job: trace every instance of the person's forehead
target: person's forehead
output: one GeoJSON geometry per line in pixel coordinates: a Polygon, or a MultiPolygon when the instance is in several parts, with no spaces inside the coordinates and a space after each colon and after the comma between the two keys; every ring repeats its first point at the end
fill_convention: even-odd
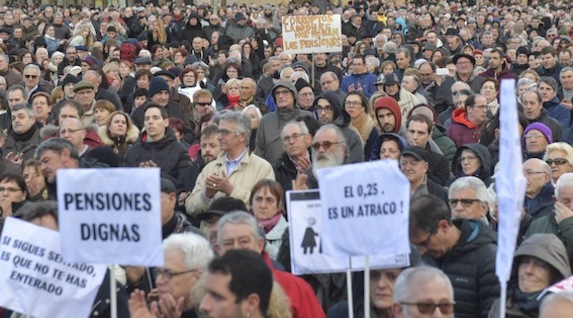
{"type": "Polygon", "coordinates": [[[246,237],[253,238],[253,234],[249,225],[247,224],[233,224],[227,223],[222,226],[220,233],[221,237],[222,240],[242,237],[246,237]]]}
{"type": "Polygon", "coordinates": [[[145,111],[145,115],[148,116],[161,115],[161,111],[156,107],[151,107],[145,111]]]}
{"type": "Polygon", "coordinates": [[[18,116],[23,115],[27,117],[28,115],[26,111],[27,110],[21,109],[20,110],[14,111],[12,113],[13,118],[14,116],[18,116]]]}
{"type": "Polygon", "coordinates": [[[300,133],[301,131],[301,130],[298,124],[290,123],[292,124],[287,124],[283,130],[283,135],[286,135],[294,133],[300,133]]]}
{"type": "Polygon", "coordinates": [[[418,130],[427,131],[428,128],[427,123],[421,121],[411,120],[407,128],[409,129],[407,130],[418,130]]]}
{"type": "Polygon", "coordinates": [[[314,139],[315,142],[326,141],[334,142],[338,142],[336,132],[332,129],[326,129],[317,133],[314,139]]]}
{"type": "Polygon", "coordinates": [[[452,190],[450,194],[449,192],[449,197],[452,198],[458,198],[470,199],[474,198],[476,193],[475,190],[469,187],[463,187],[455,190],[452,190]]]}

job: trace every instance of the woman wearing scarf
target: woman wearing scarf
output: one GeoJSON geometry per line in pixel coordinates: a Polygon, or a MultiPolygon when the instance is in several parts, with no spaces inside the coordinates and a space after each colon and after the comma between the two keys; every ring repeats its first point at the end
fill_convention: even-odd
{"type": "Polygon", "coordinates": [[[257,220],[260,227],[264,230],[266,242],[265,249],[272,259],[276,259],[282,240],[283,233],[288,229],[288,223],[282,212],[284,207],[283,192],[281,185],[276,181],[268,179],[263,179],[256,183],[251,192],[249,203],[253,214],[257,220]]]}
{"type": "Polygon", "coordinates": [[[364,151],[365,161],[369,161],[372,150],[372,147],[379,135],[378,131],[373,120],[369,115],[369,103],[367,98],[360,92],[349,92],[346,97],[344,103],[345,110],[351,116],[351,126],[356,129],[360,136],[364,147],[364,151]]]}
{"type": "MultiPolygon", "coordinates": [[[[516,251],[514,255],[513,269],[507,289],[506,312],[506,317],[512,318],[517,317],[539,317],[539,308],[542,299],[538,299],[539,295],[548,287],[562,280],[567,277],[571,276],[570,264],[565,246],[557,236],[553,234],[534,234],[525,240],[516,251]]],[[[498,298],[493,304],[488,317],[493,318],[499,317],[499,309],[500,303],[498,298]]]]}

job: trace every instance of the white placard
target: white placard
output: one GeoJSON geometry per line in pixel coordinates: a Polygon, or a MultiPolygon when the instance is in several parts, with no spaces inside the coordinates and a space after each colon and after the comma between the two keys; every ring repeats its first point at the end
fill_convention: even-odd
{"type": "Polygon", "coordinates": [[[496,173],[495,184],[497,193],[498,209],[498,245],[496,259],[496,273],[503,287],[510,277],[517,237],[519,229],[525,192],[526,180],[523,174],[522,165],[521,137],[518,128],[517,104],[515,90],[515,80],[505,79],[501,81],[501,103],[504,107],[500,107],[500,154],[499,159],[500,170],[496,173]]]}
{"type": "MultiPolygon", "coordinates": [[[[340,273],[348,270],[357,271],[364,270],[364,257],[331,257],[324,254],[321,249],[323,228],[321,222],[321,209],[320,194],[318,190],[309,190],[307,191],[288,191],[286,196],[288,209],[291,263],[291,272],[296,275],[326,273],[340,273]]],[[[376,255],[370,257],[370,269],[393,268],[403,268],[409,265],[409,254],[402,254],[400,255],[386,255],[388,256],[376,255]]]]}
{"type": "Polygon", "coordinates": [[[323,245],[324,253],[330,256],[350,256],[393,255],[406,254],[410,252],[408,231],[410,196],[410,183],[400,170],[396,160],[379,160],[357,164],[346,165],[318,170],[318,178],[321,201],[321,221],[324,229],[323,234],[323,245]]]}
{"type": "Polygon", "coordinates": [[[284,52],[292,54],[305,53],[319,53],[342,52],[342,27],[340,15],[308,15],[306,16],[284,16],[282,19],[282,31],[284,52]]]}
{"type": "Polygon", "coordinates": [[[63,257],[60,245],[61,238],[60,233],[9,216],[5,221],[0,242],[0,306],[32,317],[69,318],[73,312],[73,317],[88,317],[98,290],[105,276],[106,266],[74,263],[63,257]]]}
{"type": "Polygon", "coordinates": [[[75,261],[103,264],[113,264],[137,266],[163,266],[161,209],[160,186],[160,168],[114,168],[112,169],[59,169],[57,173],[58,205],[60,215],[59,224],[62,237],[62,249],[66,258],[75,261]]]}

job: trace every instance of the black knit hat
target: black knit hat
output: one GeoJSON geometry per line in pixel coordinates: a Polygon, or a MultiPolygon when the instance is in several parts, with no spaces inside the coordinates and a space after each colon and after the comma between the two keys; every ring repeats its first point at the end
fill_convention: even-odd
{"type": "Polygon", "coordinates": [[[61,86],[62,88],[66,86],[67,84],[71,83],[75,84],[79,82],[79,79],[75,76],[71,74],[67,74],[69,75],[66,75],[62,82],[61,86]]]}
{"type": "Polygon", "coordinates": [[[305,87],[309,87],[314,91],[313,87],[304,79],[303,78],[300,78],[296,81],[295,86],[296,89],[298,93],[299,92],[305,87]]]}

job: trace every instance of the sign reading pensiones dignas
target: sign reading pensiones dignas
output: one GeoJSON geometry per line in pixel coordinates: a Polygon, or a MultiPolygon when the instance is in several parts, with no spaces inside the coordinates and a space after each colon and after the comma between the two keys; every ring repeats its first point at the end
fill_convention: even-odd
{"type": "Polygon", "coordinates": [[[324,253],[330,256],[349,256],[396,255],[410,253],[408,230],[410,198],[410,183],[400,170],[396,160],[379,160],[362,163],[319,169],[317,173],[321,202],[321,218],[325,239],[323,243],[324,253]]]}
{"type": "Polygon", "coordinates": [[[160,168],[114,168],[112,169],[60,169],[57,173],[57,191],[60,229],[62,237],[62,249],[66,258],[70,260],[102,264],[113,264],[139,266],[163,266],[161,218],[160,168]]]}
{"type": "Polygon", "coordinates": [[[341,19],[340,15],[309,15],[307,16],[286,16],[282,18],[282,25],[283,47],[285,52],[293,54],[304,53],[321,53],[342,52],[342,40],[341,36],[342,32],[341,19]]]}
{"type": "Polygon", "coordinates": [[[71,317],[88,317],[98,290],[105,276],[106,266],[82,263],[74,263],[63,257],[61,250],[61,236],[58,232],[29,223],[9,216],[5,221],[0,239],[0,307],[7,308],[19,313],[34,317],[66,318],[71,317]]]}
{"type": "MultiPolygon", "coordinates": [[[[320,194],[318,190],[308,190],[306,191],[288,191],[286,197],[289,225],[290,252],[291,258],[291,272],[296,275],[326,273],[337,273],[349,270],[354,271],[364,270],[365,266],[364,257],[332,257],[323,253],[322,243],[327,239],[324,235],[325,231],[321,219],[321,205],[320,194]]],[[[369,259],[369,265],[371,269],[392,268],[401,268],[409,266],[409,254],[393,255],[371,255],[369,259]]]]}

